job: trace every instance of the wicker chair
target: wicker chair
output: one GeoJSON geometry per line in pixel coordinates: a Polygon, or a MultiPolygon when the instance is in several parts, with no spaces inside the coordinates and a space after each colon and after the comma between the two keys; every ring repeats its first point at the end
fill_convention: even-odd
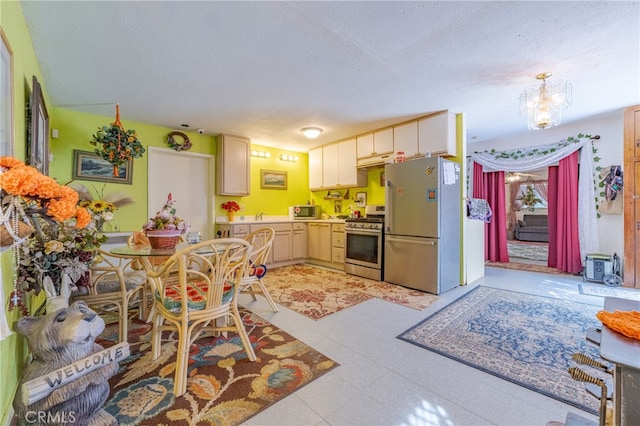
{"type": "Polygon", "coordinates": [[[145,312],[146,288],[147,276],[145,272],[141,270],[135,259],[124,256],[113,254],[103,250],[99,250],[99,255],[103,260],[98,264],[90,267],[91,284],[85,292],[75,291],[71,296],[71,300],[83,300],[98,313],[110,315],[117,315],[119,323],[119,341],[127,342],[130,307],[137,306],[138,316],[143,319],[145,312]]]}
{"type": "Polygon", "coordinates": [[[255,301],[258,294],[264,296],[274,312],[278,312],[278,308],[267,289],[263,280],[263,278],[267,271],[266,265],[272,246],[275,233],[272,228],[261,228],[249,234],[243,238],[250,243],[252,248],[249,265],[241,281],[240,293],[245,294],[250,294],[255,301]]]}
{"type": "Polygon", "coordinates": [[[186,392],[188,372],[189,348],[206,330],[217,335],[222,332],[237,332],[249,361],[255,361],[256,357],[238,310],[237,303],[237,295],[240,288],[240,282],[247,267],[251,248],[249,243],[241,239],[228,238],[211,240],[189,246],[172,255],[161,268],[148,271],[148,276],[155,286],[152,340],[153,359],[160,357],[162,332],[168,330],[176,332],[178,337],[176,366],[174,388],[174,395],[178,397],[186,392]]]}

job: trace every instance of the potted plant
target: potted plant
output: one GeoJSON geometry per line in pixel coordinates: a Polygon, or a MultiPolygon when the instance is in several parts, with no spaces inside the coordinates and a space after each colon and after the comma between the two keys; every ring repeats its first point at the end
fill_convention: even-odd
{"type": "Polygon", "coordinates": [[[526,189],[521,194],[516,200],[521,201],[523,205],[525,205],[529,211],[534,212],[537,204],[541,203],[541,199],[536,196],[534,189],[532,185],[527,185],[526,189]]]}
{"type": "Polygon", "coordinates": [[[125,130],[120,120],[119,111],[119,106],[116,104],[116,121],[107,126],[100,127],[89,143],[97,148],[93,149],[95,153],[113,165],[113,176],[118,177],[118,167],[126,164],[128,160],[142,157],[145,150],[138,138],[135,130],[125,130]]]}
{"type": "Polygon", "coordinates": [[[162,209],[144,225],[143,229],[151,244],[152,248],[157,249],[173,249],[177,244],[181,234],[188,232],[190,226],[188,222],[176,215],[176,210],[174,206],[174,201],[170,192],[168,198],[162,209]]]}
{"type": "Polygon", "coordinates": [[[228,201],[224,203],[221,206],[223,210],[227,211],[228,215],[229,222],[233,222],[234,212],[240,211],[240,206],[234,201],[228,201]]]}

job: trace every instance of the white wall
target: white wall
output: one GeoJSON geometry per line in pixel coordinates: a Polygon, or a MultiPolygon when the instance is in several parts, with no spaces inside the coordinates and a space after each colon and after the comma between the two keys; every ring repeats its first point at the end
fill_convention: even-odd
{"type": "MultiPolygon", "coordinates": [[[[576,136],[580,133],[600,136],[600,140],[596,141],[594,145],[597,150],[596,157],[600,157],[600,161],[595,164],[605,167],[615,164],[623,165],[624,129],[623,110],[617,110],[594,119],[560,124],[559,126],[544,130],[531,131],[526,134],[515,137],[505,138],[468,144],[467,150],[468,154],[491,149],[504,150],[536,145],[540,145],[557,142],[571,136],[576,136]]],[[[600,244],[599,253],[612,255],[615,251],[622,259],[624,244],[623,215],[607,215],[603,214],[598,221],[599,238],[600,244]]],[[[527,125],[523,119],[523,126],[527,125]]]]}

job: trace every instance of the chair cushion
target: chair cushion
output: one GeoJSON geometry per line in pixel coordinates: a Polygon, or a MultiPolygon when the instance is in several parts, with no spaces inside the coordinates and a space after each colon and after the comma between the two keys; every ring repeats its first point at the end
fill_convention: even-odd
{"type": "MultiPolygon", "coordinates": [[[[200,280],[195,280],[187,282],[187,294],[188,298],[187,305],[189,310],[201,310],[205,308],[206,304],[206,296],[208,288],[207,282],[200,280]]],[[[165,297],[162,303],[166,309],[174,313],[179,313],[181,310],[180,284],[178,283],[167,285],[165,293],[165,297]]],[[[233,298],[234,283],[226,282],[223,289],[222,304],[227,303],[233,298]]],[[[160,300],[159,294],[156,294],[156,298],[160,300]]]]}
{"type": "MultiPolygon", "coordinates": [[[[103,294],[117,292],[121,290],[119,278],[116,273],[107,273],[100,276],[99,280],[95,285],[96,294],[103,294]]],[[[128,292],[144,284],[147,279],[146,272],[142,271],[133,271],[124,273],[125,282],[125,286],[128,292]]],[[[77,291],[73,292],[73,296],[88,294],[88,289],[84,287],[79,287],[77,291]]]]}
{"type": "Polygon", "coordinates": [[[251,265],[250,270],[250,272],[249,276],[255,276],[260,279],[261,278],[262,278],[266,275],[267,271],[267,269],[266,265],[262,264],[258,265],[251,265]]]}

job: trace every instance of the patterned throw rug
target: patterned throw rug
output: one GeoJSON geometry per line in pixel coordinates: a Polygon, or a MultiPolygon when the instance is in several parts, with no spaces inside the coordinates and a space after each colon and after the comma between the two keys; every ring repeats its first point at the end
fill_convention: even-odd
{"type": "Polygon", "coordinates": [[[579,289],[582,294],[604,297],[614,297],[635,300],[640,301],[640,290],[629,288],[613,287],[609,287],[603,284],[579,284],[579,289]]]}
{"type": "MultiPolygon", "coordinates": [[[[585,383],[573,380],[567,371],[569,367],[577,365],[572,361],[573,352],[581,352],[599,360],[597,346],[588,343],[585,338],[587,328],[600,324],[594,315],[602,308],[568,301],[485,287],[478,287],[459,299],[400,335],[398,338],[468,365],[483,371],[592,413],[596,415],[600,402],[585,391],[585,383]]],[[[591,374],[605,378],[590,367],[579,366],[591,374]]]]}
{"type": "MultiPolygon", "coordinates": [[[[228,338],[220,337],[216,338],[204,337],[191,346],[187,387],[187,392],[177,399],[173,396],[177,335],[168,333],[164,336],[161,355],[155,362],[151,358],[151,325],[136,320],[129,331],[131,356],[121,363],[119,372],[109,380],[111,395],[103,408],[115,417],[120,425],[158,425],[162,424],[199,425],[203,424],[226,425],[237,425],[331,370],[338,364],[259,317],[245,310],[241,310],[241,315],[258,359],[255,363],[248,360],[238,335],[230,333],[228,338]]],[[[117,339],[117,323],[110,323],[97,342],[106,347],[114,344],[117,339]]]]}
{"type": "Polygon", "coordinates": [[[372,280],[314,266],[298,264],[270,270],[265,277],[265,282],[271,295],[276,302],[312,319],[316,320],[375,297],[387,301],[415,309],[422,310],[437,300],[437,296],[396,285],[372,280]]]}
{"type": "Polygon", "coordinates": [[[521,258],[547,262],[548,257],[548,243],[529,243],[518,241],[507,241],[508,254],[510,258],[521,258]]]}

